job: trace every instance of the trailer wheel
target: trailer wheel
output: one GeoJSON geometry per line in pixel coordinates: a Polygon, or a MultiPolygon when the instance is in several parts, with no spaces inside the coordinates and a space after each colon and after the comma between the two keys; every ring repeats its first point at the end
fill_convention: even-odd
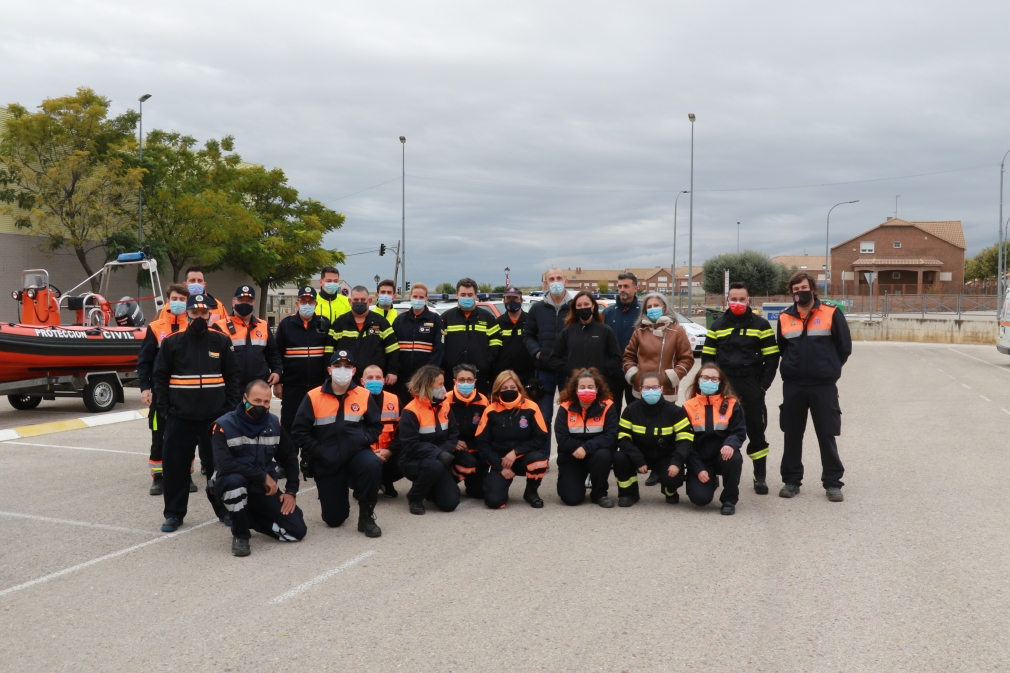
{"type": "Polygon", "coordinates": [[[19,410],[30,410],[38,407],[42,400],[42,396],[20,395],[9,395],[8,400],[12,407],[19,410]]]}
{"type": "Polygon", "coordinates": [[[95,413],[105,412],[111,410],[116,404],[118,382],[106,377],[97,377],[91,379],[83,391],[83,397],[85,405],[90,412],[95,413]]]}

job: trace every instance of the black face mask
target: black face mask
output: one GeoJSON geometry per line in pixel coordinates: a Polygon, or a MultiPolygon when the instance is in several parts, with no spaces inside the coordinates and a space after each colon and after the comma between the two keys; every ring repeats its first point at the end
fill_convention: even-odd
{"type": "Polygon", "coordinates": [[[367,302],[356,301],[351,303],[352,312],[357,315],[365,315],[368,310],[368,306],[367,302]]]}
{"type": "Polygon", "coordinates": [[[250,316],[253,312],[254,306],[250,304],[241,303],[234,306],[234,313],[244,318],[250,316]]]}
{"type": "Polygon", "coordinates": [[[248,416],[255,421],[260,421],[265,418],[268,412],[267,407],[260,405],[253,405],[247,401],[245,404],[245,409],[248,416]]]}
{"type": "Polygon", "coordinates": [[[505,302],[505,307],[507,311],[511,312],[515,312],[520,311],[522,307],[522,303],[517,301],[510,302],[505,302]]]}
{"type": "Polygon", "coordinates": [[[807,305],[811,303],[813,299],[813,292],[810,290],[803,290],[799,291],[794,291],[794,299],[798,305],[807,305]]]}
{"type": "Polygon", "coordinates": [[[509,403],[513,402],[518,399],[520,393],[516,390],[503,390],[505,391],[500,391],[499,395],[500,399],[504,402],[509,403]]]}
{"type": "Polygon", "coordinates": [[[578,319],[583,322],[589,320],[593,315],[593,308],[582,308],[574,310],[578,319]]]}
{"type": "Polygon", "coordinates": [[[204,318],[196,318],[190,320],[188,330],[198,335],[201,334],[207,330],[207,320],[204,318]]]}

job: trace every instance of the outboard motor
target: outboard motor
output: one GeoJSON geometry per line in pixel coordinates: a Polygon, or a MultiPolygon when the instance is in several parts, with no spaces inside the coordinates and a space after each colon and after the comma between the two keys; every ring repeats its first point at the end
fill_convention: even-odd
{"type": "Polygon", "coordinates": [[[145,324],[145,319],[138,302],[131,297],[127,296],[122,298],[116,306],[115,313],[115,320],[117,325],[121,327],[143,327],[145,324]]]}

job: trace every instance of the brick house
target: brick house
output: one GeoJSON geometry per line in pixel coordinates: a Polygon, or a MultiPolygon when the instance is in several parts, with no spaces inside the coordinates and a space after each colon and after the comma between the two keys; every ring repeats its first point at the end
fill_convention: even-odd
{"type": "MultiPolygon", "coordinates": [[[[617,269],[585,269],[578,267],[564,270],[566,288],[575,292],[583,290],[597,292],[601,281],[606,281],[609,292],[616,292],[618,275],[627,271],[633,273],[638,279],[640,292],[654,292],[669,293],[671,289],[671,276],[669,268],[661,267],[617,269]]],[[[678,291],[687,291],[687,266],[678,268],[678,291]]],[[[696,288],[701,288],[702,267],[696,265],[693,281],[696,288]]],[[[546,284],[546,271],[541,278],[546,284]]]]}
{"type": "Polygon", "coordinates": [[[966,245],[961,221],[908,221],[898,218],[888,218],[888,220],[861,234],[832,247],[830,260],[831,272],[830,279],[832,295],[869,295],[869,288],[864,272],[878,272],[873,289],[874,296],[889,294],[921,294],[930,292],[961,293],[964,280],[964,262],[966,245]]]}

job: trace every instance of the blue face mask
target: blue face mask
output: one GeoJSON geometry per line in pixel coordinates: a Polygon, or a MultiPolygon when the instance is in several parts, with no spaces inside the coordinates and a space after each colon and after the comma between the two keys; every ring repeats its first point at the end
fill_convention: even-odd
{"type": "Polygon", "coordinates": [[[463,297],[458,299],[458,303],[459,307],[465,311],[468,311],[473,309],[476,303],[476,299],[472,297],[463,297]]]}
{"type": "Polygon", "coordinates": [[[330,295],[334,295],[338,294],[340,288],[339,283],[333,282],[335,283],[326,283],[322,286],[325,292],[330,295]]]}
{"type": "Polygon", "coordinates": [[[383,381],[379,380],[369,380],[364,382],[364,386],[368,391],[371,395],[376,395],[382,392],[383,388],[383,381]]]}
{"type": "Polygon", "coordinates": [[[551,294],[558,297],[562,296],[565,292],[565,287],[564,283],[560,282],[549,283],[549,287],[551,294]]]}
{"type": "Polygon", "coordinates": [[[188,284],[188,289],[191,295],[204,295],[204,288],[202,284],[197,283],[188,284]]]}
{"type": "Polygon", "coordinates": [[[662,391],[657,389],[658,390],[642,390],[642,399],[647,403],[651,405],[656,404],[662,397],[662,391]]]}
{"type": "Polygon", "coordinates": [[[457,392],[463,397],[468,397],[474,392],[475,388],[475,383],[457,383],[455,386],[457,392]]]}
{"type": "Polygon", "coordinates": [[[315,311],[315,304],[300,304],[298,310],[300,315],[305,318],[310,318],[314,315],[315,311]]]}
{"type": "Polygon", "coordinates": [[[424,309],[429,303],[422,299],[410,299],[410,307],[416,311],[420,311],[424,309]]]}
{"type": "Polygon", "coordinates": [[[664,314],[663,308],[658,307],[653,307],[646,310],[647,318],[653,322],[658,321],[664,314]]]}
{"type": "Polygon", "coordinates": [[[518,301],[511,301],[509,302],[505,302],[505,307],[507,311],[512,312],[519,312],[522,308],[522,303],[518,301]]]}
{"type": "Polygon", "coordinates": [[[186,301],[169,301],[169,309],[172,314],[176,316],[180,316],[186,312],[186,301]]]}
{"type": "Polygon", "coordinates": [[[699,381],[699,389],[701,393],[707,396],[716,394],[719,389],[719,383],[711,381],[699,381]]]}
{"type": "Polygon", "coordinates": [[[378,295],[377,300],[378,305],[385,308],[392,306],[393,300],[393,296],[384,294],[382,295],[378,295]]]}

